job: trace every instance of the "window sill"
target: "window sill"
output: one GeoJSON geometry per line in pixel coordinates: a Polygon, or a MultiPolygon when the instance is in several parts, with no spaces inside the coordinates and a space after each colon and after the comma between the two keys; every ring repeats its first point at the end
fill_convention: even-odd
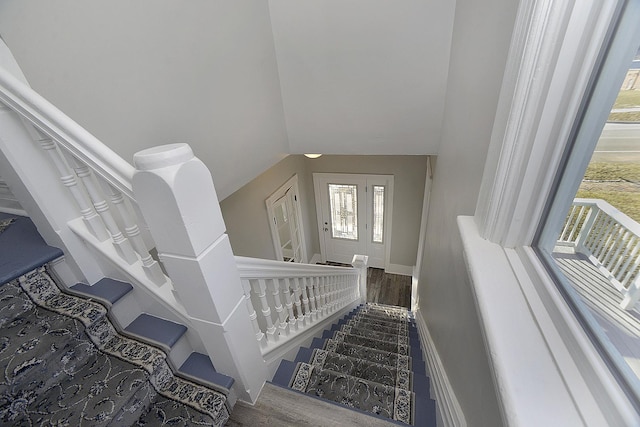
{"type": "Polygon", "coordinates": [[[505,424],[511,426],[567,425],[640,425],[640,417],[626,397],[564,302],[531,248],[508,249],[486,240],[480,236],[473,217],[460,216],[458,222],[463,244],[465,260],[486,346],[497,395],[505,424]]]}

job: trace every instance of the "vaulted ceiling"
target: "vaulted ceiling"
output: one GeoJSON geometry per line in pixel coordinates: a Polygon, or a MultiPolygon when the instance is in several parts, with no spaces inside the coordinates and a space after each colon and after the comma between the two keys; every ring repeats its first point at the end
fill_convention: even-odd
{"type": "Polygon", "coordinates": [[[186,2],[155,0],[92,2],[33,0],[1,0],[0,5],[0,33],[18,61],[31,86],[130,162],[134,152],[151,146],[180,141],[191,143],[196,153],[211,169],[219,194],[222,199],[290,153],[318,152],[336,154],[438,154],[444,108],[455,3],[447,0],[339,0],[235,2],[224,0],[193,0],[186,2]]]}

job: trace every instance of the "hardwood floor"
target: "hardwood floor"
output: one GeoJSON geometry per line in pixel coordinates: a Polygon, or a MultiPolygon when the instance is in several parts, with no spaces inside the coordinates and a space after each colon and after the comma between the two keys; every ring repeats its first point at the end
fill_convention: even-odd
{"type": "MultiPolygon", "coordinates": [[[[411,293],[412,277],[410,276],[386,273],[384,269],[369,267],[367,273],[367,301],[384,304],[400,306],[410,309],[411,305],[411,293]]],[[[352,265],[333,262],[329,261],[325,265],[349,267],[352,265]]]]}
{"type": "Polygon", "coordinates": [[[373,302],[404,307],[410,309],[411,301],[411,290],[412,278],[409,276],[385,273],[384,269],[372,268],[368,268],[367,293],[367,302],[373,302]]]}
{"type": "Polygon", "coordinates": [[[241,401],[237,402],[226,425],[228,427],[294,427],[303,426],[326,427],[358,426],[371,427],[390,427],[397,426],[397,424],[373,417],[366,414],[353,411],[345,407],[288,390],[272,384],[266,383],[255,405],[250,405],[241,401]]]}

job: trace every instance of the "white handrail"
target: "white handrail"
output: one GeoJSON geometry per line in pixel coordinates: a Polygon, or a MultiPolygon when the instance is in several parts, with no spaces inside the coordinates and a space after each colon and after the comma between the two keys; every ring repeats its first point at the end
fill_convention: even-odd
{"type": "Polygon", "coordinates": [[[37,128],[52,139],[67,151],[90,167],[103,179],[129,197],[133,198],[131,183],[134,171],[134,167],[61,111],[32,89],[16,78],[5,69],[0,66],[0,101],[7,105],[33,124],[37,128]]]}
{"type": "Polygon", "coordinates": [[[356,275],[359,273],[352,267],[347,267],[287,262],[238,256],[235,256],[236,263],[242,277],[251,278],[258,278],[264,273],[276,275],[272,277],[289,277],[294,276],[305,277],[335,275],[336,273],[350,275],[356,275]]]}

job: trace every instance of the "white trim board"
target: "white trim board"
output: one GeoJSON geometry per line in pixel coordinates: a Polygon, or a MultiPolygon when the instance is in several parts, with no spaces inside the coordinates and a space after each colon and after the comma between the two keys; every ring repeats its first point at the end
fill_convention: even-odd
{"type": "Polygon", "coordinates": [[[466,427],[467,424],[465,416],[454,392],[434,343],[426,325],[424,318],[420,309],[415,312],[415,319],[419,334],[422,349],[431,381],[431,395],[435,394],[436,404],[436,412],[439,419],[437,425],[447,427],[466,427]]]}
{"type": "Polygon", "coordinates": [[[393,264],[389,263],[385,269],[385,272],[391,274],[395,274],[407,276],[413,276],[413,266],[408,266],[396,264],[393,264]]]}

